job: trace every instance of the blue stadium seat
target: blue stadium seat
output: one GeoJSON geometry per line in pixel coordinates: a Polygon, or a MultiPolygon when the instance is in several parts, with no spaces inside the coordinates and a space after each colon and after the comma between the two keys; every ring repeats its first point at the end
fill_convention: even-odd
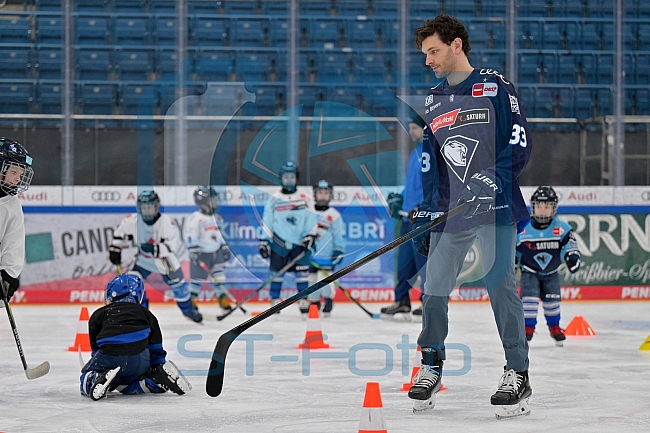
{"type": "Polygon", "coordinates": [[[517,2],[518,10],[518,15],[521,17],[539,17],[541,18],[549,16],[549,12],[546,1],[536,0],[522,0],[517,2]]]}
{"type": "Polygon", "coordinates": [[[160,77],[167,74],[171,74],[176,72],[177,68],[176,64],[177,60],[177,56],[175,51],[170,49],[162,49],[156,51],[155,58],[155,71],[159,78],[160,77]]]}
{"type": "Polygon", "coordinates": [[[330,101],[337,102],[343,104],[349,105],[355,107],[359,107],[359,96],[352,89],[333,87],[325,90],[324,95],[324,101],[330,101]]]}
{"type": "Polygon", "coordinates": [[[283,47],[286,46],[289,31],[288,24],[285,18],[281,20],[276,20],[274,19],[269,22],[268,33],[268,42],[269,46],[283,47]]]}
{"type": "Polygon", "coordinates": [[[116,106],[117,96],[117,86],[112,84],[81,84],[79,93],[80,97],[78,103],[84,114],[113,114],[113,110],[116,106]]]}
{"type": "Polygon", "coordinates": [[[636,90],[635,95],[636,93],[636,99],[637,115],[643,115],[645,116],[650,115],[650,89],[645,88],[641,88],[636,90]]]}
{"type": "MultiPolygon", "coordinates": [[[[113,10],[118,13],[137,13],[142,12],[147,9],[148,4],[147,0],[112,0],[113,6],[113,10]]],[[[151,2],[155,4],[161,0],[156,0],[151,2]]]]}
{"type": "Polygon", "coordinates": [[[636,77],[635,81],[637,85],[650,86],[650,53],[638,53],[635,55],[636,67],[636,77]]]}
{"type": "Polygon", "coordinates": [[[478,52],[474,53],[473,50],[470,54],[471,59],[478,58],[476,64],[486,68],[496,70],[502,73],[505,73],[505,67],[506,57],[505,53],[483,52],[478,52]],[[475,55],[477,57],[471,57],[475,55]]]}
{"type": "MultiPolygon", "coordinates": [[[[460,0],[456,1],[444,1],[444,12],[450,15],[458,17],[463,20],[470,18],[474,16],[478,16],[478,12],[483,10],[477,8],[473,0],[460,0]]],[[[491,7],[487,7],[488,5],[492,6],[492,3],[488,3],[486,6],[486,14],[488,9],[492,9],[491,7]]],[[[431,10],[430,14],[431,13],[436,15],[435,10],[431,10]]],[[[504,15],[500,15],[505,17],[505,8],[503,8],[504,15]]],[[[487,13],[491,16],[492,16],[492,13],[487,13]]],[[[432,19],[436,16],[431,16],[432,19]]]]}
{"type": "Polygon", "coordinates": [[[307,27],[307,38],[308,46],[321,48],[326,43],[332,43],[336,48],[339,44],[340,37],[338,23],[339,22],[335,21],[312,20],[307,27]]]}
{"type": "Polygon", "coordinates": [[[301,86],[298,91],[298,103],[300,104],[313,105],[317,101],[323,101],[323,95],[319,92],[318,92],[316,88],[312,87],[301,86]]]}
{"type": "MultiPolygon", "coordinates": [[[[419,20],[433,19],[440,11],[445,2],[437,0],[412,0],[409,5],[410,7],[410,18],[415,18],[419,20]]],[[[398,19],[399,15],[399,9],[396,8],[392,15],[392,19],[398,19]]],[[[399,6],[399,2],[394,2],[398,8],[399,6]]],[[[385,0],[381,1],[385,3],[385,0]]]]}
{"type": "Polygon", "coordinates": [[[233,65],[233,60],[228,52],[213,51],[206,49],[198,52],[195,61],[195,70],[201,81],[229,81],[230,77],[234,70],[233,65]]]}
{"type": "MultiPolygon", "coordinates": [[[[578,75],[579,69],[576,63],[576,58],[572,55],[562,54],[558,54],[558,82],[565,84],[577,84],[578,75]]],[[[545,69],[547,66],[545,63],[545,69]]]]}
{"type": "Polygon", "coordinates": [[[247,81],[269,81],[270,65],[270,57],[265,53],[254,54],[246,53],[240,53],[236,59],[235,57],[234,70],[235,74],[237,74],[238,80],[247,81]]]}
{"type": "Polygon", "coordinates": [[[536,112],[535,117],[547,118],[551,118],[555,117],[557,96],[556,95],[556,90],[552,89],[542,88],[537,88],[536,93],[536,112]]]}
{"type": "Polygon", "coordinates": [[[634,91],[630,89],[625,89],[625,95],[623,107],[625,115],[636,115],[636,96],[634,91]]]}
{"type": "Polygon", "coordinates": [[[540,78],[541,66],[540,68],[541,61],[537,55],[533,54],[519,54],[519,61],[518,68],[519,82],[524,83],[528,83],[532,84],[540,82],[540,78]]]}
{"type": "Polygon", "coordinates": [[[23,83],[14,83],[0,82],[0,113],[29,113],[34,94],[33,84],[23,83]]]}
{"type": "Polygon", "coordinates": [[[387,73],[384,57],[381,54],[370,52],[359,54],[353,63],[354,67],[355,81],[358,83],[374,83],[378,85],[385,82],[387,73]]]}
{"type": "Polygon", "coordinates": [[[176,12],[176,0],[156,0],[150,3],[150,7],[153,9],[154,13],[175,14],[176,12]]]}
{"type": "Polygon", "coordinates": [[[348,78],[349,70],[348,65],[349,57],[347,53],[327,52],[322,52],[316,58],[316,73],[318,82],[349,82],[348,78]]]}
{"type": "Polygon", "coordinates": [[[598,22],[590,21],[585,21],[582,26],[581,47],[584,50],[596,50],[600,49],[600,31],[598,22]]]}
{"type": "Polygon", "coordinates": [[[38,75],[39,79],[62,79],[63,53],[61,49],[53,48],[41,48],[36,51],[37,55],[35,62],[36,71],[38,75]]]}
{"type": "Polygon", "coordinates": [[[261,13],[264,15],[276,15],[281,16],[286,19],[288,15],[288,2],[281,0],[268,0],[264,1],[261,1],[261,13]]]}
{"type": "Polygon", "coordinates": [[[580,119],[590,118],[594,117],[594,103],[592,95],[591,90],[587,89],[582,89],[578,88],[576,92],[576,117],[580,119]]]}
{"type": "Polygon", "coordinates": [[[374,21],[356,21],[349,21],[346,30],[346,46],[357,47],[364,47],[371,48],[377,46],[378,38],[375,31],[374,21]]]}
{"type": "Polygon", "coordinates": [[[108,19],[103,17],[97,17],[79,16],[74,20],[76,27],[75,34],[76,44],[82,44],[103,45],[107,44],[110,33],[108,23],[108,19]]]}
{"type": "Polygon", "coordinates": [[[614,0],[599,0],[593,3],[596,3],[590,6],[590,10],[592,7],[596,7],[596,12],[598,15],[598,17],[605,18],[612,18],[614,15],[614,0]]]}
{"type": "Polygon", "coordinates": [[[596,68],[595,56],[591,54],[576,55],[576,60],[579,70],[579,79],[582,84],[594,84],[597,82],[596,77],[597,73],[596,68]]]}
{"type": "Polygon", "coordinates": [[[23,79],[28,78],[32,67],[31,54],[31,48],[0,48],[0,78],[12,78],[23,79]]]}
{"type": "Polygon", "coordinates": [[[381,36],[380,40],[382,41],[384,47],[395,47],[397,43],[399,38],[400,28],[399,23],[392,19],[382,21],[377,21],[376,25],[379,32],[381,36]]]}
{"type": "Polygon", "coordinates": [[[527,117],[535,117],[535,89],[529,86],[523,85],[519,85],[516,90],[520,105],[520,109],[523,105],[524,112],[527,117]]]}
{"type": "Polygon", "coordinates": [[[154,58],[154,51],[152,50],[121,48],[116,54],[116,62],[115,69],[121,80],[127,80],[140,81],[149,80],[150,76],[149,74],[153,72],[154,58]]]}
{"type": "Polygon", "coordinates": [[[628,22],[623,24],[623,30],[624,34],[623,37],[623,41],[624,47],[626,51],[633,51],[637,50],[637,37],[638,39],[637,30],[637,24],[633,22],[628,22]]]}
{"type": "Polygon", "coordinates": [[[576,109],[575,94],[573,88],[562,88],[558,90],[558,97],[557,101],[559,112],[559,117],[576,117],[576,109]]]}
{"type": "Polygon", "coordinates": [[[574,21],[570,21],[563,24],[563,33],[564,31],[566,50],[575,50],[580,49],[580,25],[578,20],[574,21]]]}
{"type": "Polygon", "coordinates": [[[109,75],[114,72],[112,57],[112,50],[106,50],[90,48],[80,48],[76,50],[75,57],[77,75],[78,79],[85,80],[105,80],[109,79],[109,75]]]}
{"type": "Polygon", "coordinates": [[[230,28],[230,41],[232,46],[251,46],[249,45],[263,46],[264,42],[264,37],[261,21],[244,19],[245,20],[237,20],[231,21],[230,28]]]}
{"type": "Polygon", "coordinates": [[[613,111],[613,103],[612,94],[611,90],[607,89],[596,90],[596,116],[600,116],[611,115],[613,111]]]}
{"type": "Polygon", "coordinates": [[[409,54],[407,58],[408,77],[410,84],[422,83],[426,83],[430,82],[431,78],[434,74],[430,67],[425,64],[426,58],[422,53],[416,53],[418,52],[409,54]]]}
{"type": "Polygon", "coordinates": [[[610,85],[613,81],[613,55],[609,54],[598,54],[596,61],[596,84],[606,84],[610,85]]]}
{"type": "Polygon", "coordinates": [[[602,50],[614,50],[614,27],[613,23],[609,23],[605,22],[606,23],[601,23],[602,28],[601,29],[601,34],[602,50]]]}
{"type": "Polygon", "coordinates": [[[225,3],[225,14],[230,15],[257,15],[257,2],[248,0],[226,0],[225,3]]]}
{"type": "MultiPolygon", "coordinates": [[[[314,63],[312,53],[301,54],[297,57],[298,67],[298,76],[300,82],[309,82],[312,72],[314,72],[314,63]]],[[[276,76],[276,81],[287,81],[287,57],[284,53],[280,55],[275,55],[272,59],[276,76]]]]}
{"type": "Polygon", "coordinates": [[[8,17],[1,20],[0,31],[0,43],[31,43],[31,39],[32,33],[30,20],[28,17],[20,16],[15,16],[13,17],[8,17]]]}
{"type": "Polygon", "coordinates": [[[583,17],[585,14],[587,3],[583,0],[564,0],[560,3],[561,7],[556,10],[557,16],[576,18],[583,17]]]}
{"type": "Polygon", "coordinates": [[[543,49],[543,24],[539,21],[533,21],[531,22],[527,22],[524,26],[527,37],[527,46],[531,49],[543,49]]]}
{"type": "Polygon", "coordinates": [[[192,21],[192,38],[196,46],[222,46],[226,44],[227,38],[227,30],[225,20],[221,18],[214,18],[198,17],[192,21]]]}
{"type": "Polygon", "coordinates": [[[159,90],[160,94],[160,113],[165,116],[173,103],[177,100],[176,87],[174,84],[169,83],[162,83],[159,90]]]}
{"type": "Polygon", "coordinates": [[[41,11],[62,11],[62,2],[59,0],[34,0],[35,4],[35,9],[41,11]]]}
{"type": "Polygon", "coordinates": [[[154,45],[159,46],[175,46],[177,33],[176,22],[175,18],[170,16],[155,16],[153,22],[154,26],[152,31],[154,45]]]}
{"type": "Polygon", "coordinates": [[[561,28],[561,24],[557,22],[546,22],[543,26],[543,49],[563,49],[563,33],[561,28]]]}
{"type": "MultiPolygon", "coordinates": [[[[650,21],[646,22],[640,22],[638,25],[638,49],[642,51],[650,51],[650,21]]],[[[646,5],[647,8],[650,8],[650,5],[646,5]]]]}
{"type": "Polygon", "coordinates": [[[385,116],[395,114],[396,108],[396,96],[386,88],[379,86],[375,87],[373,86],[371,90],[370,100],[366,100],[365,108],[368,113],[373,116],[385,116]]]}
{"type": "Polygon", "coordinates": [[[558,63],[556,54],[551,54],[547,53],[541,55],[542,66],[541,71],[541,81],[547,83],[558,83],[558,63]]]}
{"type": "Polygon", "coordinates": [[[149,30],[147,18],[133,17],[116,17],[114,24],[114,40],[117,45],[145,45],[149,43],[149,30]]]}
{"type": "Polygon", "coordinates": [[[39,86],[38,99],[39,111],[43,114],[59,114],[62,110],[62,99],[63,85],[60,83],[41,83],[39,86]]]}
{"type": "Polygon", "coordinates": [[[78,0],[74,2],[74,7],[76,11],[81,12],[104,12],[108,6],[109,3],[108,0],[78,0]]]}
{"type": "Polygon", "coordinates": [[[489,31],[487,22],[480,21],[482,22],[471,22],[465,23],[470,36],[470,43],[472,50],[476,49],[478,50],[483,49],[487,49],[492,48],[492,44],[491,35],[489,31]]]}
{"type": "Polygon", "coordinates": [[[194,1],[187,1],[187,9],[190,14],[198,14],[213,15],[222,13],[223,1],[214,1],[196,0],[194,1]]]}
{"type": "Polygon", "coordinates": [[[45,44],[48,43],[61,44],[62,40],[63,25],[63,19],[58,16],[48,16],[38,15],[35,17],[36,23],[36,31],[35,29],[37,43],[45,44]]]}
{"type": "Polygon", "coordinates": [[[623,66],[625,75],[624,80],[625,85],[632,85],[636,84],[637,75],[636,74],[636,57],[632,54],[624,54],[623,66]]]}
{"type": "Polygon", "coordinates": [[[368,1],[362,0],[356,1],[334,2],[335,11],[338,16],[350,18],[356,18],[360,16],[368,16],[371,12],[368,1]]]}
{"type": "Polygon", "coordinates": [[[299,1],[299,12],[301,16],[330,16],[332,9],[332,5],[330,1],[326,0],[309,0],[305,1],[299,1]]]}
{"type": "Polygon", "coordinates": [[[128,115],[134,115],[138,114],[138,110],[143,94],[147,88],[148,85],[128,84],[121,84],[120,91],[120,96],[119,100],[122,113],[128,115]]]}
{"type": "Polygon", "coordinates": [[[483,1],[482,15],[483,17],[496,18],[506,18],[506,8],[507,2],[502,2],[491,0],[487,1],[483,1]]]}
{"type": "Polygon", "coordinates": [[[497,49],[506,49],[506,31],[505,24],[500,21],[495,22],[488,22],[488,31],[491,36],[491,43],[490,48],[497,49]]]}
{"type": "Polygon", "coordinates": [[[258,115],[275,115],[278,108],[278,97],[274,88],[272,87],[266,87],[260,88],[256,91],[256,98],[255,103],[258,108],[258,115]]]}

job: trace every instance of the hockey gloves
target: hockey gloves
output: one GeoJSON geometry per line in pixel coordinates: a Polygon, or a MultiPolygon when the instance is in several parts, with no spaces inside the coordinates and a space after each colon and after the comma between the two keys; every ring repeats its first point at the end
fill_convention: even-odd
{"type": "Polygon", "coordinates": [[[491,174],[485,171],[473,174],[461,193],[458,205],[465,201],[465,208],[463,216],[467,219],[479,214],[494,210],[494,204],[497,193],[501,191],[498,179],[491,174]]]}
{"type": "Polygon", "coordinates": [[[403,209],[403,203],[404,199],[401,194],[394,193],[390,193],[387,198],[387,202],[391,216],[394,218],[400,218],[399,212],[403,209]]]}
{"type": "Polygon", "coordinates": [[[567,267],[571,273],[574,273],[578,271],[580,267],[581,263],[580,259],[580,255],[578,254],[572,253],[574,254],[568,254],[565,258],[565,262],[566,260],[567,267]]]}
{"type": "Polygon", "coordinates": [[[344,256],[344,251],[334,250],[332,253],[331,259],[332,263],[332,266],[335,266],[339,264],[343,260],[344,256]]]}
{"type": "Polygon", "coordinates": [[[220,249],[219,251],[221,252],[223,261],[226,262],[228,262],[229,261],[231,257],[231,253],[228,247],[224,244],[220,249]]]}
{"type": "Polygon", "coordinates": [[[302,239],[300,245],[298,246],[306,252],[313,252],[314,246],[316,240],[316,236],[309,234],[302,239]]]}
{"type": "Polygon", "coordinates": [[[112,264],[116,265],[120,265],[121,263],[121,248],[116,246],[109,246],[108,250],[109,252],[109,259],[112,264]]]}
{"type": "Polygon", "coordinates": [[[2,289],[2,295],[8,302],[12,298],[13,294],[19,289],[20,283],[18,279],[11,276],[3,269],[0,272],[0,276],[3,280],[0,282],[2,289]]]}
{"type": "Polygon", "coordinates": [[[200,261],[199,257],[200,251],[198,247],[190,247],[192,248],[188,248],[188,252],[189,258],[192,264],[199,266],[200,265],[200,261]]]}
{"type": "MultiPolygon", "coordinates": [[[[423,225],[428,224],[434,219],[443,213],[441,212],[419,211],[413,211],[408,219],[413,221],[414,229],[417,229],[423,225]]],[[[430,245],[430,231],[428,230],[423,233],[413,238],[412,240],[415,245],[418,253],[428,257],[430,245]]]]}
{"type": "Polygon", "coordinates": [[[269,244],[268,241],[262,240],[260,240],[259,245],[259,252],[260,254],[263,259],[267,259],[270,257],[271,253],[271,249],[269,244]]]}
{"type": "Polygon", "coordinates": [[[158,244],[146,243],[142,243],[144,244],[140,244],[140,250],[145,253],[150,254],[155,258],[159,257],[160,250],[158,244]]]}

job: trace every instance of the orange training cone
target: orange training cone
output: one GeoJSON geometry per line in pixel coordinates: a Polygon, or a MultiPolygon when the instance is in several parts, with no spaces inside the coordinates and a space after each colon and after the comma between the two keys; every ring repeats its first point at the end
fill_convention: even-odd
{"type": "Polygon", "coordinates": [[[78,352],[80,346],[82,352],[90,352],[91,348],[89,336],[88,331],[88,327],[89,315],[87,307],[82,307],[80,314],[77,331],[75,339],[73,346],[69,347],[67,350],[68,351],[78,352]]]}
{"type": "Polygon", "coordinates": [[[565,330],[565,335],[570,336],[595,336],[596,333],[582,316],[575,316],[568,325],[565,330]]]}
{"type": "Polygon", "coordinates": [[[319,317],[318,308],[316,304],[311,304],[309,310],[306,335],[304,342],[299,345],[298,348],[303,349],[303,348],[314,349],[321,349],[330,348],[329,344],[325,343],[322,335],[319,317]]]}
{"type": "MultiPolygon", "coordinates": [[[[406,392],[410,390],[412,386],[415,381],[415,378],[420,368],[421,362],[421,349],[419,345],[418,345],[415,356],[415,360],[411,375],[410,382],[403,384],[399,391],[406,392]]],[[[442,383],[440,391],[447,390],[447,386],[446,388],[442,383]]]]}
{"type": "Polygon", "coordinates": [[[368,382],[366,385],[365,395],[358,433],[387,433],[387,429],[383,414],[383,407],[379,384],[378,382],[368,382]]]}

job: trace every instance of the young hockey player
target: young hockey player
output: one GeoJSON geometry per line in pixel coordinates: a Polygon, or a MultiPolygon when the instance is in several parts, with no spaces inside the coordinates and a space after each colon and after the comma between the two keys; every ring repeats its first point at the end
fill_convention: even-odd
{"type": "MultiPolygon", "coordinates": [[[[403,236],[413,230],[413,225],[407,216],[401,216],[399,212],[405,209],[411,213],[417,210],[423,199],[422,192],[422,183],[421,162],[423,131],[424,123],[420,117],[416,116],[409,121],[409,133],[415,144],[415,149],[410,153],[406,174],[406,183],[404,189],[400,194],[394,193],[389,194],[388,199],[389,209],[393,218],[401,219],[401,226],[399,236],[403,236]]],[[[413,243],[409,242],[397,248],[397,281],[394,292],[395,296],[395,303],[381,309],[382,318],[393,319],[406,316],[410,320],[411,304],[409,292],[418,274],[422,277],[422,288],[425,281],[425,272],[420,270],[426,265],[426,257],[418,253],[413,243]]],[[[419,307],[412,311],[412,320],[421,321],[423,308],[419,307]]],[[[424,291],[421,290],[420,301],[424,291]]]]}
{"type": "Polygon", "coordinates": [[[223,220],[216,212],[218,205],[216,192],[212,187],[198,186],[194,193],[194,201],[200,208],[191,215],[186,224],[186,240],[190,261],[190,284],[189,289],[193,299],[197,296],[205,279],[210,277],[210,285],[217,297],[220,307],[227,312],[232,309],[227,294],[227,290],[224,285],[225,279],[225,267],[231,256],[230,252],[219,230],[223,220]]]}
{"type": "Polygon", "coordinates": [[[537,318],[539,299],[541,298],[545,317],[551,336],[559,347],[566,338],[560,326],[560,311],[561,293],[558,269],[563,259],[571,273],[577,272],[580,266],[580,254],[571,225],[555,217],[559,198],[551,186],[539,186],[531,198],[531,221],[517,237],[517,262],[522,272],[520,281],[521,291],[520,295],[524,308],[526,338],[530,341],[534,334],[537,318]]]}
{"type": "MultiPolygon", "coordinates": [[[[302,291],[308,287],[308,281],[310,261],[310,253],[313,248],[315,236],[312,232],[316,224],[315,216],[311,211],[311,201],[309,195],[297,191],[298,171],[295,162],[289,161],[282,165],[279,172],[282,189],[271,196],[265,206],[263,216],[263,235],[260,239],[259,248],[260,255],[265,259],[270,258],[270,267],[272,272],[277,272],[302,253],[302,257],[287,272],[294,272],[298,291],[302,291]]],[[[271,282],[270,290],[271,306],[279,304],[283,277],[281,275],[271,282]]],[[[308,312],[309,304],[306,299],[302,299],[299,304],[301,312],[308,312]]]]}
{"type": "MultiPolygon", "coordinates": [[[[339,211],[329,205],[333,195],[333,186],[325,180],[320,180],[314,188],[314,209],[318,220],[316,228],[316,239],[314,251],[312,258],[312,265],[309,270],[309,285],[314,284],[321,279],[319,275],[319,269],[330,272],[343,260],[346,242],[344,223],[339,211]]],[[[320,307],[321,295],[324,299],[323,317],[329,317],[332,310],[335,291],[332,283],[309,295],[308,300],[320,307]]]]}
{"type": "Polygon", "coordinates": [[[161,331],[156,317],[147,309],[141,305],[144,295],[144,284],[138,276],[129,274],[120,274],[108,283],[105,292],[105,305],[93,313],[88,323],[92,357],[84,366],[80,378],[80,393],[96,401],[105,396],[108,391],[117,390],[124,394],[163,393],[168,390],[181,395],[191,388],[185,378],[180,375],[175,365],[170,361],[166,361],[166,352],[163,348],[161,331]]]}
{"type": "MultiPolygon", "coordinates": [[[[125,218],[114,232],[112,241],[109,247],[109,260],[116,265],[121,265],[121,254],[122,248],[127,247],[131,241],[135,240],[138,250],[134,267],[128,272],[145,279],[153,272],[160,274],[167,285],[171,288],[178,306],[184,315],[195,322],[200,323],[203,319],[197,308],[192,302],[190,294],[181,267],[179,258],[184,248],[180,233],[173,221],[167,216],[160,213],[160,199],[155,191],[144,191],[137,196],[137,213],[131,214],[125,218]]],[[[143,305],[147,306],[149,301],[145,298],[143,305]]]]}
{"type": "Polygon", "coordinates": [[[499,381],[498,389],[490,398],[498,419],[530,413],[529,398],[532,394],[528,376],[528,344],[525,336],[523,306],[517,292],[513,261],[515,255],[517,224],[530,218],[518,184],[518,176],[528,161],[532,145],[524,114],[513,85],[493,69],[473,69],[467,58],[470,51],[469,36],[463,24],[455,18],[442,13],[416,30],[416,46],[426,55],[426,64],[442,82],[431,89],[425,99],[426,127],[424,134],[422,157],[423,202],[415,218],[417,228],[430,222],[437,214],[462,205],[464,218],[453,218],[415,239],[419,251],[428,255],[425,291],[423,298],[423,326],[418,342],[422,352],[422,364],[415,383],[408,394],[414,401],[414,411],[429,409],[435,405],[435,394],[440,390],[443,362],[446,358],[445,341],[448,334],[448,302],[467,253],[477,237],[480,241],[484,278],[506,360],[505,371],[499,381]]]}
{"type": "Polygon", "coordinates": [[[9,301],[20,285],[18,278],[22,271],[25,255],[25,240],[24,217],[21,205],[16,195],[27,190],[30,185],[33,176],[32,159],[26,149],[20,144],[6,138],[0,138],[0,296],[9,301]]]}

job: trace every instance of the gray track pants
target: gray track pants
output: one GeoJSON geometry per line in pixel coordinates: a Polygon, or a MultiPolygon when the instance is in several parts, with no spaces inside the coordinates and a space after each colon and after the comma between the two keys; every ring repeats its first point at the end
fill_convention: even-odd
{"type": "Polygon", "coordinates": [[[435,232],[431,234],[431,245],[428,258],[423,300],[423,313],[422,330],[417,342],[421,348],[431,348],[435,350],[438,358],[444,360],[446,356],[444,343],[448,333],[448,308],[449,296],[456,284],[457,277],[462,269],[464,259],[476,238],[479,239],[482,258],[483,273],[496,323],[505,353],[506,368],[521,371],[528,370],[528,345],[525,335],[523,305],[517,293],[514,264],[516,229],[515,224],[502,224],[480,226],[467,231],[455,233],[435,232]]]}

